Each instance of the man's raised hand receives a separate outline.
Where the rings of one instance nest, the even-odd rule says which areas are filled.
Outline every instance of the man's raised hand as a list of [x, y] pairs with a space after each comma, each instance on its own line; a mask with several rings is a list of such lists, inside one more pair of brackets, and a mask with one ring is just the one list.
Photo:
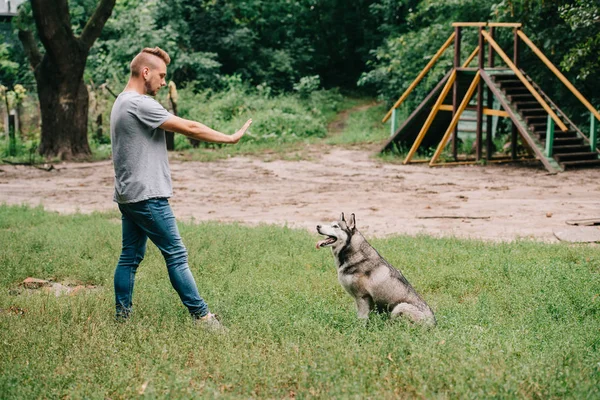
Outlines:
[[249, 119], [243, 126], [243, 127], [232, 135], [231, 134], [232, 142], [233, 143], [238, 143], [241, 138], [245, 133], [251, 124], [252, 123], [252, 119]]

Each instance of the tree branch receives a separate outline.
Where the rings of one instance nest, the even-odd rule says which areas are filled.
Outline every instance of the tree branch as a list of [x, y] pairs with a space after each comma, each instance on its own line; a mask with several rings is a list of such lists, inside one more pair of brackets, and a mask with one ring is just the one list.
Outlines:
[[42, 56], [38, 49], [37, 44], [32, 32], [28, 30], [19, 30], [18, 36], [24, 48], [25, 52], [32, 67], [35, 70], [42, 60]]
[[116, 0], [101, 0], [92, 16], [87, 23], [80, 37], [80, 41], [85, 45], [87, 49], [91, 48], [96, 39], [100, 36], [102, 30], [106, 22], [112, 13]]
[[56, 0], [52, 1], [44, 0], [31, 0], [32, 11], [38, 34], [38, 35], [48, 54], [55, 63], [68, 62], [65, 57], [67, 53], [73, 49], [74, 37], [71, 27], [69, 10], [67, 0]]

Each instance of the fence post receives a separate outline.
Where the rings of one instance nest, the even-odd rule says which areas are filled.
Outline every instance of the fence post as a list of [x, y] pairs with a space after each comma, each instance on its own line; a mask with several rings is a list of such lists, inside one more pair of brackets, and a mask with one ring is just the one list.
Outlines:
[[592, 152], [596, 152], [598, 133], [597, 124], [597, 120], [595, 116], [591, 111], [590, 113], [590, 142], [591, 150]]
[[392, 136], [394, 135], [396, 131], [397, 115], [397, 109], [395, 108], [394, 107], [392, 112], [391, 119], [391, 127], [390, 136]]
[[548, 115], [547, 123], [546, 140], [546, 156], [548, 157], [552, 157], [553, 153], [553, 149], [554, 133], [555, 122], [554, 121], [550, 115]]
[[15, 118], [16, 120], [15, 115], [9, 112], [8, 117], [8, 122], [9, 144], [9, 156], [16, 156], [16, 137], [15, 133], [16, 129]]

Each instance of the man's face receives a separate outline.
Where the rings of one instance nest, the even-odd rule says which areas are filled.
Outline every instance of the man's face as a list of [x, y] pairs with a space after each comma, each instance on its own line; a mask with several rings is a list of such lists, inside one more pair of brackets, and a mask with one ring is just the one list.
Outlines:
[[166, 85], [166, 65], [164, 61], [160, 60], [155, 67], [144, 67], [142, 72], [144, 77], [146, 94], [151, 96], [155, 96], [160, 88]]

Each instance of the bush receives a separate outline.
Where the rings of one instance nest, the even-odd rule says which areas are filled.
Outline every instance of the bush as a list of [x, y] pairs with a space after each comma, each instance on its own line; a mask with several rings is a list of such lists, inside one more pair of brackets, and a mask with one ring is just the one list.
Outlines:
[[240, 128], [247, 119], [252, 118], [253, 123], [248, 134], [244, 136], [243, 141], [267, 142], [286, 142], [309, 137], [324, 137], [327, 132], [328, 117], [340, 109], [342, 97], [336, 90], [320, 90], [309, 92], [271, 96], [272, 91], [264, 84], [255, 89], [234, 78], [230, 78], [228, 88], [224, 91], [216, 93], [212, 91], [195, 93], [188, 87], [179, 91], [179, 113], [181, 117], [199, 121], [219, 131], [230, 134]]

